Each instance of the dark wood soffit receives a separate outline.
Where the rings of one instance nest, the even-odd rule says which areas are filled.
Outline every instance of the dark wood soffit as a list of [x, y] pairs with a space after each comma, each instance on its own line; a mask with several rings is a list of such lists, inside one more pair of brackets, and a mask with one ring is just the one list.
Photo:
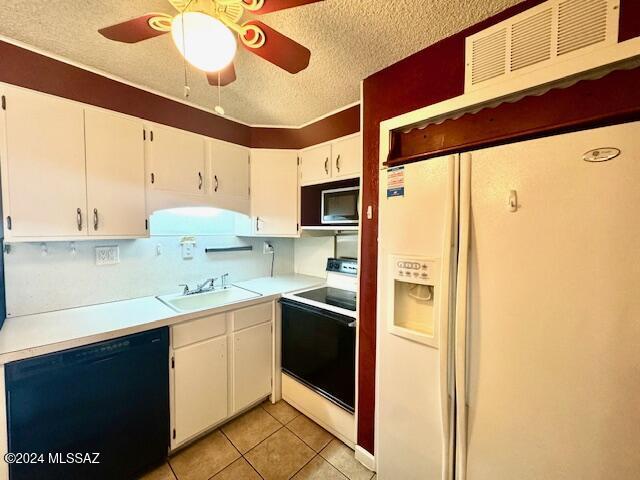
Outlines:
[[614, 72], [598, 80], [585, 80], [565, 89], [552, 90], [541, 96], [526, 97], [515, 103], [506, 103], [436, 125], [430, 125], [423, 129], [415, 129], [406, 133], [393, 133], [393, 148], [388, 165], [393, 166], [409, 163], [444, 154], [465, 151], [554, 134], [572, 131], [614, 123], [640, 119], [640, 67], [632, 70]]
[[620, 7], [619, 41], [622, 42], [640, 36], [640, 0], [621, 0]]
[[147, 120], [248, 147], [299, 149], [360, 131], [360, 109], [358, 105], [332, 115], [300, 129], [251, 127], [117, 81], [12, 44], [0, 41], [0, 57], [2, 65], [0, 69], [0, 81], [18, 86], [134, 116]]

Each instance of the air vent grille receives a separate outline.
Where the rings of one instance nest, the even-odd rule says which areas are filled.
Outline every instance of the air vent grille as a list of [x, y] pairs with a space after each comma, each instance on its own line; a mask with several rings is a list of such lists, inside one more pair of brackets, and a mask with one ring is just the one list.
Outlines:
[[619, 0], [550, 0], [467, 38], [466, 42], [466, 92], [508, 80], [512, 76], [525, 74], [531, 71], [549, 67], [566, 58], [586, 54], [617, 42]]
[[507, 32], [505, 28], [488, 36], [481, 38], [474, 42], [473, 47], [473, 82], [476, 83], [482, 82], [504, 74], [506, 67], [506, 59], [505, 52], [507, 37]]
[[607, 0], [567, 0], [559, 4], [558, 27], [558, 45], [557, 54], [562, 55], [605, 41], [607, 32]]
[[547, 9], [532, 17], [513, 24], [511, 38], [511, 71], [519, 70], [528, 66], [536, 64], [551, 58], [552, 44], [552, 9]]

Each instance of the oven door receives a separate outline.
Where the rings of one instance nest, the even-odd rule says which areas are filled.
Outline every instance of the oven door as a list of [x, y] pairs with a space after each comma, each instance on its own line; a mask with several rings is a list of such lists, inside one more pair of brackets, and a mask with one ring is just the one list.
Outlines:
[[359, 187], [343, 188], [322, 191], [321, 212], [321, 220], [323, 224], [346, 224], [357, 225], [359, 218], [358, 212], [359, 192]]
[[355, 361], [356, 323], [354, 318], [345, 316], [326, 310], [284, 298], [279, 301], [282, 306], [282, 367], [283, 371], [351, 413], [355, 411]]

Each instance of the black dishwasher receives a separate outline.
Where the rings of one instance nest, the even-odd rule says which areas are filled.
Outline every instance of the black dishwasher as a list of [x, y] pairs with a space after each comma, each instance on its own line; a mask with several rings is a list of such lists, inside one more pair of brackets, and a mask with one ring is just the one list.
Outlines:
[[8, 451], [25, 463], [10, 463], [10, 480], [134, 479], [142, 471], [161, 462], [167, 456], [169, 441], [168, 328], [151, 331], [7, 364], [5, 369], [8, 433]]

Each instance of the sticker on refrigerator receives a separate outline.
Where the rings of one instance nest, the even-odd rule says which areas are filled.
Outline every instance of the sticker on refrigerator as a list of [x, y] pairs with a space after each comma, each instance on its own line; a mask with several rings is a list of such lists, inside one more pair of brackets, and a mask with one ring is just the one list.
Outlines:
[[404, 166], [400, 166], [398, 167], [392, 167], [387, 170], [387, 198], [398, 197], [404, 197], [405, 192], [404, 173]]

